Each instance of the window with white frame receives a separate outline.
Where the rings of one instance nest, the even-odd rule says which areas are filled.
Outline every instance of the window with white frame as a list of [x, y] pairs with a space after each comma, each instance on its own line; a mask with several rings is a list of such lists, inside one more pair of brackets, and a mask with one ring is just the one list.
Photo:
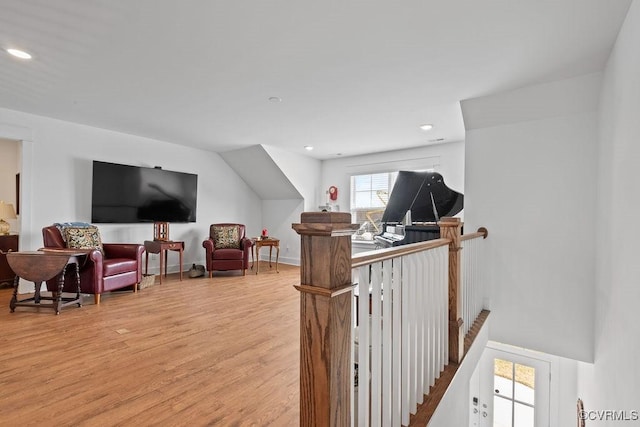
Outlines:
[[387, 203], [389, 195], [392, 189], [398, 172], [386, 172], [380, 173], [351, 176], [351, 192], [350, 209], [352, 216], [352, 222], [359, 224], [361, 227], [354, 237], [355, 239], [371, 240], [374, 235], [381, 232], [380, 228], [381, 218]]

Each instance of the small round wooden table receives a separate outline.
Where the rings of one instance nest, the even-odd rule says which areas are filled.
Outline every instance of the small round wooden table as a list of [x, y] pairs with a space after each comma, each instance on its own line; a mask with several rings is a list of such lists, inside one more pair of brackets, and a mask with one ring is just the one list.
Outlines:
[[[77, 304], [78, 308], [82, 306], [82, 297], [80, 291], [80, 261], [87, 253], [81, 250], [61, 250], [48, 250], [13, 252], [7, 252], [7, 262], [15, 273], [13, 294], [10, 304], [10, 311], [14, 312], [17, 306], [53, 308], [58, 315], [62, 308], [72, 304]], [[76, 286], [76, 297], [66, 297], [62, 295], [64, 287], [64, 278], [67, 266], [71, 264], [75, 266]], [[33, 297], [18, 300], [18, 287], [20, 278], [34, 282], [35, 290]], [[58, 276], [58, 287], [51, 297], [41, 295], [41, 283]], [[50, 300], [52, 304], [40, 304], [44, 300]]]

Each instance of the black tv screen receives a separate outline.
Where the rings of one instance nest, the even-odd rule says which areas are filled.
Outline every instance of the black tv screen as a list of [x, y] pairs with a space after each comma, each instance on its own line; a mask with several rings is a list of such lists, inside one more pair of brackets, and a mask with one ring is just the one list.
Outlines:
[[166, 170], [159, 168], [140, 167], [97, 161], [93, 161], [92, 196], [92, 223], [131, 223], [160, 221], [169, 222], [196, 222], [197, 186], [197, 175]]

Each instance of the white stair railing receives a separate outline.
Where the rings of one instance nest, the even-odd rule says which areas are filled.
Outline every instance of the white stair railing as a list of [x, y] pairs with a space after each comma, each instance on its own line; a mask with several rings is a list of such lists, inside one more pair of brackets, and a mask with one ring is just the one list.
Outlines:
[[[475, 290], [478, 281], [485, 283], [482, 274], [473, 273], [476, 266], [483, 264], [473, 255], [475, 242], [464, 241], [488, 236], [485, 228], [470, 236], [461, 236], [462, 224], [459, 218], [440, 218], [440, 239], [400, 246], [351, 256], [351, 235], [358, 226], [351, 223], [351, 214], [339, 212], [303, 212], [300, 223], [291, 225], [301, 237], [300, 285], [294, 286], [300, 293], [300, 425], [307, 427], [322, 425], [394, 426], [407, 425], [426, 394], [429, 404], [421, 407], [417, 419], [427, 419], [442, 396], [442, 388], [438, 387], [432, 395], [427, 393], [445, 368], [449, 375], [464, 358], [465, 340], [463, 325], [471, 326], [480, 312], [484, 292]], [[463, 269], [467, 277], [467, 285], [463, 288], [461, 279]], [[357, 365], [358, 386], [354, 386]], [[463, 294], [473, 295], [463, 302]], [[463, 260], [463, 251], [470, 254]]]
[[417, 408], [448, 362], [448, 240], [440, 239], [429, 242], [403, 246], [401, 251], [396, 250], [393, 256], [393, 249], [370, 263], [355, 256], [353, 260], [357, 300], [357, 322], [353, 332], [357, 367], [358, 385], [353, 389], [354, 402], [357, 408], [353, 418], [354, 425], [367, 426], [393, 426], [408, 425], [410, 414], [415, 413]]

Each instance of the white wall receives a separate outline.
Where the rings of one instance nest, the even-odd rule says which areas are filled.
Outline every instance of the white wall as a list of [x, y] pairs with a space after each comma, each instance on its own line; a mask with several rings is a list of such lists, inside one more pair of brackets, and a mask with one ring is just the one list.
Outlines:
[[310, 157], [301, 155], [278, 148], [273, 146], [263, 145], [263, 147], [302, 196], [304, 200], [303, 211], [313, 211], [317, 210], [317, 204], [319, 189], [318, 189], [321, 172], [321, 161]]
[[[292, 223], [300, 223], [300, 218], [303, 211], [303, 201], [300, 199], [293, 199], [289, 200], [262, 200], [263, 222], [268, 230], [270, 236], [280, 239], [280, 262], [295, 265], [300, 265], [300, 237], [292, 228]], [[268, 260], [269, 252], [266, 248], [261, 250], [261, 260]]]
[[461, 363], [451, 383], [428, 424], [429, 427], [451, 427], [456, 426], [465, 427], [469, 425], [469, 415], [471, 404], [471, 399], [469, 383], [475, 369], [479, 362], [485, 347], [488, 341], [489, 332], [493, 323], [490, 315], [475, 339], [471, 347]]
[[640, 160], [640, 72], [640, 3], [636, 0], [631, 6], [605, 70], [601, 98], [599, 122], [598, 180], [597, 249], [595, 356], [595, 364], [579, 364], [578, 393], [583, 400], [587, 410], [640, 410], [640, 323], [637, 316], [640, 299], [640, 251], [637, 244], [640, 237], [640, 199], [638, 167]]
[[[552, 391], [551, 402], [551, 416], [557, 420], [557, 424], [551, 424], [558, 427], [571, 426], [576, 424], [576, 417], [577, 387], [577, 366], [579, 362], [568, 358], [557, 357], [555, 365], [552, 365], [551, 378]], [[553, 389], [554, 387], [557, 398], [554, 399]]]
[[[263, 147], [300, 194], [303, 199], [275, 200], [264, 200], [262, 205], [263, 209], [263, 223], [271, 235], [280, 239], [281, 255], [281, 260], [286, 263], [300, 265], [300, 237], [292, 228], [291, 224], [300, 222], [301, 213], [307, 211], [318, 211], [318, 206], [317, 202], [321, 169], [321, 161], [274, 147], [265, 145]], [[269, 257], [265, 250], [262, 258]]]
[[[170, 239], [185, 241], [184, 265], [187, 269], [192, 263], [204, 264], [204, 250], [201, 244], [208, 235], [209, 224], [216, 222], [238, 222], [246, 224], [249, 230], [261, 230], [261, 201], [237, 174], [215, 153], [164, 142], [32, 115], [0, 108], [0, 128], [24, 129], [33, 136], [23, 157], [23, 173], [31, 171], [23, 191], [30, 213], [23, 218], [21, 229], [21, 250], [32, 250], [42, 246], [41, 228], [54, 222], [73, 221], [90, 221], [92, 159], [141, 166], [161, 166], [165, 169], [198, 174], [198, 202], [196, 223], [170, 225]], [[153, 237], [153, 224], [99, 224], [104, 242], [142, 242]], [[177, 271], [178, 265], [177, 257], [169, 256], [169, 271]], [[157, 259], [150, 266], [157, 270]]]
[[392, 151], [366, 155], [326, 160], [322, 162], [321, 183], [320, 190], [317, 194], [316, 206], [327, 203], [325, 191], [334, 184], [338, 189], [338, 199], [335, 203], [339, 205], [341, 211], [346, 212], [350, 211], [350, 176], [355, 175], [403, 170], [415, 170], [435, 167], [435, 170], [442, 174], [448, 187], [460, 192], [464, 192], [464, 160], [465, 142], [454, 142], [442, 144], [430, 145], [413, 149]]
[[[490, 306], [493, 318], [490, 339], [496, 341], [570, 358], [588, 361], [593, 360], [595, 266], [595, 230], [602, 225], [596, 221], [596, 190], [597, 96], [571, 96], [572, 92], [599, 91], [600, 75], [590, 75], [573, 79], [525, 88], [506, 95], [496, 95], [472, 101], [472, 105], [462, 105], [466, 121], [474, 122], [475, 128], [467, 130], [465, 184], [466, 192], [465, 224], [472, 229], [485, 225], [489, 231], [487, 243], [490, 288]], [[529, 105], [538, 105], [547, 102], [547, 117], [511, 123], [490, 122], [486, 127], [468, 117], [485, 109], [526, 111]], [[574, 110], [566, 109], [566, 96], [577, 100]]]

